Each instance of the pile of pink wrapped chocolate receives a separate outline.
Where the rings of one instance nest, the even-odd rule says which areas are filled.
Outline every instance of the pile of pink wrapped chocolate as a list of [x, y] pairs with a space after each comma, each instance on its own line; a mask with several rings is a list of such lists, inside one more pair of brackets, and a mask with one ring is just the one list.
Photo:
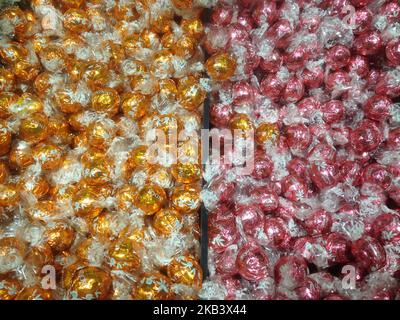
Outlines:
[[[207, 166], [204, 175], [208, 185], [202, 192], [202, 198], [209, 213], [209, 277], [204, 283], [200, 296], [204, 299], [395, 299], [400, 297], [400, 8], [398, 1], [372, 0], [292, 0], [282, 1], [262, 0], [222, 0], [214, 7], [206, 33], [205, 47], [210, 57], [205, 66], [214, 82], [210, 118], [213, 127], [223, 129], [254, 130], [254, 169], [250, 175], [238, 174], [236, 161]], [[223, 154], [221, 158], [229, 158], [231, 154]]]

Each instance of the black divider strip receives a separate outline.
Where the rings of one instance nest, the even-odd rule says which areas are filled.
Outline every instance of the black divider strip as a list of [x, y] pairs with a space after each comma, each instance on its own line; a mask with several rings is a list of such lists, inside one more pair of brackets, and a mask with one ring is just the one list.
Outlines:
[[[207, 278], [209, 274], [208, 267], [208, 213], [206, 209], [202, 203], [201, 207], [200, 218], [200, 247], [201, 245], [200, 261], [203, 272], [203, 279]], [[209, 118], [210, 110], [210, 97], [208, 94], [204, 103], [203, 118], [203, 129], [210, 129], [210, 122]], [[202, 184], [203, 188], [205, 186], [205, 182], [203, 178]], [[204, 170], [204, 163], [203, 168]]]

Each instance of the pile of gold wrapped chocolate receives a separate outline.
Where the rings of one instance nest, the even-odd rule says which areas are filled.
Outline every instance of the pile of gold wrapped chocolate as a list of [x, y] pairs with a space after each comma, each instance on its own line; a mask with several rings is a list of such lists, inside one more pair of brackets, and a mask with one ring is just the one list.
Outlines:
[[[204, 56], [199, 43], [205, 31], [200, 16], [207, 0], [31, 0], [26, 9], [22, 6], [10, 6], [0, 11], [0, 299], [194, 299], [201, 285], [202, 272], [199, 262], [199, 218], [201, 179], [201, 167], [199, 145], [195, 138], [202, 125], [202, 109], [209, 85], [204, 73]], [[153, 150], [154, 136], [161, 131], [170, 139]], [[174, 132], [186, 132], [185, 138], [172, 139]]]

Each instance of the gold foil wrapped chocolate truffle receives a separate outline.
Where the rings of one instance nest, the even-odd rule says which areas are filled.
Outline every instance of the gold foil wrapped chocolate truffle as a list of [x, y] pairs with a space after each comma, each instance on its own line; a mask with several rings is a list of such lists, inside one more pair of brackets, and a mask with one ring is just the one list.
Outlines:
[[21, 264], [23, 260], [22, 260], [26, 252], [27, 247], [25, 243], [21, 240], [14, 237], [6, 237], [0, 239], [0, 275], [13, 271]]
[[94, 218], [100, 214], [103, 210], [99, 203], [100, 199], [99, 191], [97, 188], [89, 186], [84, 186], [78, 190], [73, 196], [72, 200], [72, 204], [75, 214], [80, 217], [90, 218]]
[[37, 143], [44, 140], [48, 137], [49, 133], [48, 126], [48, 118], [44, 114], [36, 113], [29, 117], [22, 120], [19, 127], [19, 138], [28, 142]]
[[160, 187], [156, 185], [150, 185], [144, 187], [138, 191], [135, 203], [138, 208], [144, 211], [145, 215], [151, 215], [155, 213], [161, 209], [166, 202], [167, 198], [165, 191]]
[[248, 131], [253, 129], [253, 125], [251, 120], [250, 119], [246, 114], [242, 114], [238, 113], [239, 114], [235, 114], [231, 119], [229, 123], [231, 129], [234, 130], [240, 130], [244, 132]]
[[120, 98], [117, 91], [111, 88], [105, 88], [95, 92], [92, 97], [92, 107], [95, 111], [99, 112], [103, 112], [111, 116], [112, 116], [118, 113], [120, 102]]
[[134, 208], [135, 198], [135, 197], [137, 193], [137, 188], [131, 185], [125, 185], [116, 191], [116, 197], [118, 208], [122, 210], [123, 211], [128, 212]]
[[197, 39], [201, 38], [204, 34], [204, 26], [202, 22], [199, 18], [192, 18], [190, 19], [183, 19], [181, 23], [181, 27], [183, 31]]
[[167, 273], [171, 280], [175, 283], [191, 286], [198, 288], [201, 286], [202, 278], [202, 270], [199, 264], [194, 258], [187, 255], [183, 255], [177, 257], [171, 261], [167, 268]]
[[236, 62], [231, 56], [226, 53], [216, 53], [208, 59], [205, 65], [207, 72], [212, 79], [218, 81], [227, 80], [235, 74], [236, 68]]
[[54, 253], [58, 253], [69, 249], [75, 237], [75, 231], [72, 227], [62, 220], [60, 220], [48, 225], [48, 227], [44, 233], [43, 237], [45, 242], [49, 245]]
[[159, 273], [152, 273], [150, 274], [144, 274], [140, 279], [138, 283], [132, 291], [132, 298], [136, 300], [166, 300], [171, 297], [171, 290], [170, 286], [171, 286], [170, 280], [166, 277]]
[[113, 242], [109, 251], [109, 266], [113, 269], [122, 270], [130, 272], [138, 272], [141, 265], [140, 250], [140, 245], [137, 244], [135, 240], [128, 238], [122, 238], [116, 240]]
[[38, 274], [42, 274], [42, 268], [47, 265], [50, 265], [54, 263], [54, 256], [51, 248], [48, 244], [44, 243], [38, 245], [31, 248], [30, 249], [25, 258], [25, 261], [33, 268], [35, 273]]
[[48, 93], [52, 86], [50, 78], [52, 77], [51, 73], [45, 71], [41, 73], [36, 77], [34, 81], [33, 86], [35, 93], [39, 96], [44, 96]]
[[15, 84], [15, 77], [13, 73], [9, 70], [5, 68], [0, 68], [0, 92], [5, 92], [10, 91], [14, 88]]
[[109, 72], [110, 72], [108, 67], [107, 64], [100, 62], [93, 62], [88, 65], [85, 69], [83, 76], [85, 80], [86, 80], [89, 87], [93, 90], [98, 89], [105, 86], [109, 80]]
[[26, 211], [26, 213], [28, 217], [31, 221], [35, 221], [40, 222], [45, 224], [58, 215], [59, 215], [60, 208], [58, 206], [54, 201], [50, 200], [41, 200], [43, 201], [39, 201]]
[[23, 34], [27, 26], [27, 21], [25, 13], [19, 7], [15, 6], [10, 6], [10, 7], [3, 9], [0, 13], [0, 21], [2, 20], [6, 20], [10, 23], [13, 28], [13, 33], [14, 35], [19, 34]]
[[187, 59], [189, 59], [195, 54], [196, 50], [195, 45], [196, 47], [196, 41], [191, 35], [187, 35], [185, 34], [177, 40], [172, 47], [172, 52], [177, 56]]
[[65, 265], [62, 269], [61, 284], [63, 288], [67, 290], [71, 287], [72, 283], [72, 282], [77, 271], [86, 267], [87, 267], [87, 264], [82, 261], [79, 260], [75, 262], [70, 264]]
[[272, 123], [262, 123], [256, 128], [255, 133], [255, 139], [257, 143], [262, 144], [268, 141], [274, 141], [278, 138], [280, 133], [277, 125]]
[[191, 110], [196, 110], [204, 101], [206, 96], [206, 92], [204, 90], [200, 85], [197, 79], [191, 76], [186, 78], [181, 79], [178, 84], [178, 98], [184, 109]]
[[27, 142], [23, 141], [17, 141], [12, 147], [9, 154], [9, 162], [12, 167], [21, 169], [25, 168], [34, 163], [34, 159], [32, 155], [32, 150], [30, 146]]
[[0, 156], [2, 156], [8, 153], [11, 147], [12, 137], [11, 131], [7, 128], [6, 122], [2, 120], [0, 120]]
[[79, 9], [71, 8], [64, 13], [64, 27], [68, 30], [75, 33], [80, 33], [89, 31], [90, 28], [88, 15], [87, 15], [86, 11]]
[[180, 229], [182, 222], [182, 218], [180, 213], [176, 210], [172, 208], [165, 208], [167, 209], [162, 209], [156, 213], [153, 217], [153, 227], [155, 231], [158, 235], [163, 237], [171, 235], [172, 232], [176, 232]]
[[195, 184], [183, 184], [185, 185], [178, 186], [173, 189], [171, 198], [173, 207], [182, 213], [193, 213], [197, 211], [200, 207], [200, 190], [199, 185]]
[[40, 72], [40, 67], [37, 63], [33, 63], [27, 60], [21, 60], [17, 62], [16, 62], [13, 67], [13, 71], [16, 77], [22, 82], [28, 82], [34, 80], [36, 77]]
[[35, 176], [28, 176], [24, 177], [19, 181], [18, 186], [22, 192], [28, 193], [32, 195], [37, 199], [41, 199], [47, 195], [50, 189], [49, 183], [43, 175], [39, 175]]
[[[16, 101], [18, 97], [15, 93], [11, 92], [0, 92], [0, 118], [5, 119], [7, 119], [11, 114], [11, 112], [10, 107], [12, 103]], [[1, 82], [1, 74], [0, 76], [0, 84]]]
[[0, 206], [11, 206], [15, 205], [19, 202], [20, 196], [18, 187], [14, 184], [0, 184]]
[[10, 111], [17, 116], [24, 117], [35, 114], [43, 114], [44, 106], [43, 102], [40, 98], [33, 94], [29, 93], [22, 93], [24, 94], [20, 95], [16, 101], [10, 105]]
[[0, 300], [14, 300], [20, 290], [21, 290], [22, 286], [20, 282], [14, 279], [10, 278], [3, 278], [5, 279], [0, 279]]
[[[84, 174], [83, 176], [84, 182], [91, 186], [98, 186], [103, 185], [110, 181], [110, 176], [111, 166], [110, 159], [103, 153], [96, 150], [91, 150], [83, 155], [82, 154], [81, 160], [84, 170]], [[96, 193], [96, 190], [88, 188], [86, 188], [88, 196], [89, 192]]]
[[200, 180], [201, 178], [201, 168], [199, 164], [190, 162], [179, 162], [175, 165], [173, 165], [172, 169], [172, 173], [177, 182], [182, 183], [192, 183]]
[[44, 170], [53, 170], [57, 168], [62, 164], [63, 154], [63, 150], [57, 145], [53, 143], [49, 142], [44, 142], [36, 145], [32, 150], [33, 154], [33, 158], [38, 162], [39, 162]]
[[0, 59], [4, 61], [7, 65], [12, 65], [26, 58], [28, 54], [28, 50], [21, 45], [21, 44], [15, 42], [11, 42], [6, 45], [0, 47]]
[[72, 279], [70, 289], [69, 287], [68, 294], [70, 299], [93, 300], [103, 300], [107, 299], [111, 291], [112, 285], [112, 280], [110, 274], [102, 269], [93, 266], [89, 266], [83, 268], [76, 271]]
[[90, 234], [95, 237], [102, 241], [108, 241], [114, 239], [118, 234], [116, 228], [113, 228], [116, 223], [118, 222], [116, 218], [117, 216], [109, 212], [103, 212], [93, 220], [93, 221], [90, 225]]
[[59, 72], [65, 69], [65, 68], [67, 64], [67, 58], [66, 54], [61, 46], [55, 45], [48, 45], [41, 50], [39, 54], [41, 63], [48, 71], [53, 72]]
[[75, 253], [78, 259], [83, 262], [85, 263], [89, 263], [93, 261], [99, 261], [96, 259], [99, 259], [101, 254], [103, 254], [102, 245], [95, 239], [91, 237], [83, 240], [79, 243], [75, 249]]
[[127, 162], [130, 168], [133, 169], [140, 167], [142, 167], [146, 165], [148, 157], [147, 152], [148, 148], [144, 145], [142, 145], [136, 147], [129, 152]]
[[174, 183], [174, 179], [169, 169], [166, 168], [162, 166], [153, 165], [155, 166], [150, 167], [148, 173], [148, 177], [149, 183], [155, 184], [159, 186], [164, 189], [169, 189], [173, 187]]
[[54, 96], [54, 100], [56, 105], [61, 112], [70, 114], [77, 113], [81, 111], [83, 107], [79, 100], [76, 99], [74, 95], [76, 95], [74, 87], [71, 87], [67, 86], [57, 91]]
[[124, 115], [133, 120], [136, 121], [142, 118], [150, 108], [151, 100], [149, 96], [144, 95], [140, 93], [128, 93], [124, 95], [123, 94], [121, 108]]

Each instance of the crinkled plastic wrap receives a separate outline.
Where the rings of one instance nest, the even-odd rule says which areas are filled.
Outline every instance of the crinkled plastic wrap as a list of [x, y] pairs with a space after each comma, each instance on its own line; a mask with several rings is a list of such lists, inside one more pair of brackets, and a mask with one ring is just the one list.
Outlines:
[[[203, 278], [199, 262], [199, 239], [198, 216], [201, 173], [197, 138], [189, 139], [191, 133], [198, 133], [201, 128], [202, 108], [207, 89], [207, 79], [203, 79], [203, 52], [199, 44], [205, 31], [200, 15], [204, 7], [212, 5], [212, 1], [196, 0], [129, 0], [113, 1], [91, 0], [32, 0], [28, 9], [11, 6], [0, 11], [0, 299], [195, 299]], [[170, 140], [154, 152], [150, 152], [156, 133], [161, 131], [166, 134], [186, 132], [187, 136], [178, 141]]]
[[220, 0], [212, 12], [211, 21], [206, 27], [205, 49], [212, 56], [205, 62], [208, 73], [213, 81], [213, 89], [210, 121], [215, 128], [250, 132], [257, 149], [250, 160], [255, 164], [250, 174], [240, 174], [229, 150], [222, 154], [219, 162], [207, 166], [205, 172], [207, 186], [202, 192], [202, 199], [209, 213], [209, 277], [204, 283], [199, 296], [204, 299], [392, 299], [399, 298], [400, 242], [400, 183], [400, 76], [400, 6], [398, 2], [381, 0], [320, 1]]

